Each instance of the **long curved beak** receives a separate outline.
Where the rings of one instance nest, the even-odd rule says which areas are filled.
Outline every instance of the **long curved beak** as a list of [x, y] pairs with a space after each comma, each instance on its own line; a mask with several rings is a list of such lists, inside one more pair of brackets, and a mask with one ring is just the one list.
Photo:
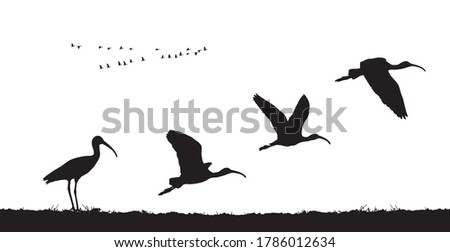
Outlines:
[[103, 144], [113, 151], [116, 157], [118, 157], [116, 152], [115, 151], [109, 144], [104, 141], [103, 140]]
[[321, 136], [319, 136], [317, 137], [324, 140], [330, 144], [331, 144], [329, 140]]
[[246, 178], [246, 177], [243, 173], [236, 171], [230, 169], [230, 173], [234, 173], [239, 174]]
[[412, 64], [410, 65], [416, 67], [417, 67], [421, 69], [426, 72], [426, 70], [422, 67], [418, 65]]

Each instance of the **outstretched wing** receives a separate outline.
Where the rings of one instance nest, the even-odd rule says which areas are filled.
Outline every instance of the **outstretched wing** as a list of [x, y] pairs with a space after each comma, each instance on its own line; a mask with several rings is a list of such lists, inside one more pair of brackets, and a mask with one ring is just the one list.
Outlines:
[[197, 169], [204, 166], [202, 158], [202, 146], [196, 140], [189, 136], [183, 133], [176, 131], [170, 130], [167, 134], [167, 138], [176, 152], [177, 152], [177, 155], [180, 167], [181, 174], [185, 176], [191, 174], [193, 169]]
[[286, 129], [286, 133], [289, 134], [294, 134], [301, 133], [303, 126], [309, 115], [310, 104], [306, 96], [304, 94], [300, 99], [296, 107], [287, 124]]
[[272, 104], [257, 94], [255, 94], [253, 98], [255, 102], [265, 115], [270, 121], [277, 134], [284, 134], [285, 129], [285, 125], [287, 121], [287, 119], [285, 115], [276, 107]]
[[404, 119], [408, 116], [406, 110], [403, 98], [399, 87], [396, 81], [391, 76], [388, 71], [382, 72], [378, 71], [373, 73], [366, 73], [365, 77], [367, 81], [372, 88], [375, 93], [381, 98], [382, 102], [386, 105], [400, 118]]

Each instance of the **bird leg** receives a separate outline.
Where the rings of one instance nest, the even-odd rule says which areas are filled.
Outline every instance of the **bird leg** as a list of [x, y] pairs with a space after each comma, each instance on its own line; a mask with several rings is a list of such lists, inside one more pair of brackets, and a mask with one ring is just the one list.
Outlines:
[[77, 186], [78, 180], [75, 180], [74, 194], [76, 203], [76, 211], [79, 211], [79, 207], [77, 197]]
[[72, 206], [72, 209], [70, 210], [75, 210], [75, 208], [73, 202], [72, 195], [71, 197], [70, 186], [71, 180], [68, 180], [68, 191]]
[[174, 189], [176, 188], [173, 186], [171, 187], [166, 189], [157, 195], [160, 196], [162, 195], [170, 192]]

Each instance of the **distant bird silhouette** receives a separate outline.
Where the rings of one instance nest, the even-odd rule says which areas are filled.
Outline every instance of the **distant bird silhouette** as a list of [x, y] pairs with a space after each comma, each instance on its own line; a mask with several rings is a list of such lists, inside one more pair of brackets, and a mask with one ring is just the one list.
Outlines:
[[75, 47], [76, 46], [72, 43], [71, 42], [71, 47]]
[[141, 61], [145, 61], [145, 58], [141, 56]]
[[80, 49], [81, 47], [81, 45], [78, 45], [77, 48]]
[[111, 48], [112, 47], [108, 47], [107, 50], [110, 50]]
[[181, 53], [180, 51], [179, 56], [183, 56], [182, 51]]
[[110, 69], [110, 65], [108, 64], [106, 64], [108, 69], [109, 67]]
[[246, 177], [245, 175], [237, 171], [232, 170], [228, 168], [224, 168], [218, 172], [213, 172], [209, 171], [210, 163], [204, 163], [202, 159], [202, 146], [193, 138], [183, 133], [171, 130], [167, 134], [167, 138], [176, 152], [177, 152], [178, 161], [180, 166], [181, 176], [169, 179], [170, 187], [158, 194], [161, 195], [165, 194], [176, 188], [179, 188], [185, 184], [194, 184], [203, 182], [211, 178], [223, 176], [232, 173], [236, 173]]
[[199, 52], [194, 52], [195, 55], [199, 54], [197, 53]]
[[156, 47], [155, 51], [159, 51], [161, 49], [157, 48]]
[[119, 49], [122, 50], [123, 48], [121, 45]]
[[100, 69], [103, 69], [102, 65], [99, 65]]
[[171, 58], [171, 55], [169, 53], [168, 58]]
[[259, 148], [260, 151], [276, 145], [288, 146], [292, 146], [302, 142], [318, 139], [322, 139], [326, 141], [330, 144], [330, 142], [325, 138], [316, 134], [305, 137], [302, 134], [302, 128], [309, 115], [310, 104], [306, 96], [302, 96], [288, 121], [286, 117], [280, 110], [257, 94], [255, 94], [253, 98], [255, 102], [269, 120], [277, 134], [277, 140], [276, 140], [268, 145], [263, 146]]
[[123, 61], [123, 65], [126, 66], [127, 65], [125, 61]]
[[[94, 152], [94, 154], [90, 156], [85, 156], [76, 158], [69, 161], [46, 176], [43, 179], [47, 184], [55, 181], [64, 180], [68, 180], [68, 191], [70, 198], [72, 206], [72, 210], [79, 210], [77, 196], [77, 184], [80, 178], [89, 172], [96, 164], [99, 159], [100, 155], [100, 150], [99, 146], [102, 144], [106, 146], [112, 150], [117, 158], [117, 155], [114, 149], [99, 136], [97, 136], [92, 139], [92, 145]], [[74, 195], [75, 196], [76, 208], [73, 202], [70, 187], [71, 179], [75, 180]]]
[[104, 48], [103, 47], [103, 46], [99, 46], [98, 49]]
[[203, 50], [206, 51], [207, 51], [206, 47], [204, 47]]
[[191, 49], [189, 48], [185, 49], [188, 51]]
[[121, 66], [121, 62], [119, 61], [118, 60], [118, 65]]
[[338, 82], [352, 78], [355, 79], [362, 75], [363, 75], [376, 94], [381, 98], [382, 102], [386, 105], [400, 118], [404, 119], [408, 116], [402, 95], [399, 86], [389, 73], [389, 70], [401, 69], [413, 66], [420, 68], [425, 71], [423, 67], [409, 63], [407, 60], [397, 65], [392, 65], [383, 58], [374, 58], [360, 62], [360, 69], [350, 69], [348, 75], [340, 78], [335, 81]]
[[129, 48], [129, 50], [133, 50], [133, 48]]
[[130, 63], [133, 63], [132, 59], [130, 59]]
[[164, 59], [164, 55], [163, 56], [162, 54], [161, 59]]
[[179, 57], [175, 54], [174, 57], [175, 58]]
[[186, 55], [189, 55], [189, 53], [186, 53]]

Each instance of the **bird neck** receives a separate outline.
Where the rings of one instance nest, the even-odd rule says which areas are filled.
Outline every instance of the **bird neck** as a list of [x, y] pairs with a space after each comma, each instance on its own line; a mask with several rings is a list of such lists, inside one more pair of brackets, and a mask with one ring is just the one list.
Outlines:
[[96, 158], [97, 159], [99, 159], [100, 155], [100, 150], [99, 145], [93, 144], [93, 150], [94, 152], [92, 156]]

